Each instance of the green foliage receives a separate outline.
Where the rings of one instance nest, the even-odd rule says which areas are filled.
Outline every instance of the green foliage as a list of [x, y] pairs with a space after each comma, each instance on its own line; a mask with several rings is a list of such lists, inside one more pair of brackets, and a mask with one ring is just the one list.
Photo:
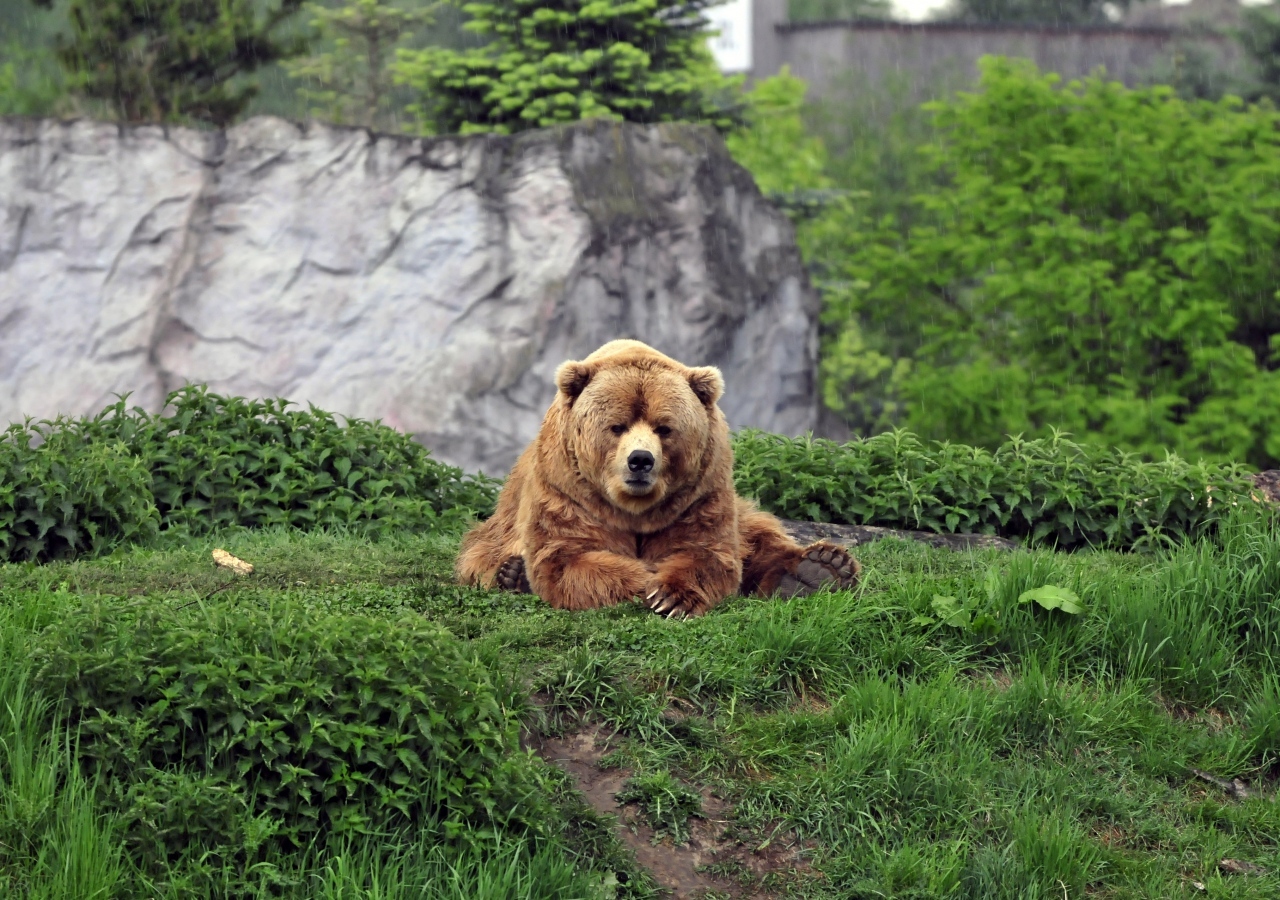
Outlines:
[[1033, 602], [1047, 610], [1061, 610], [1064, 614], [1077, 615], [1085, 610], [1078, 596], [1071, 590], [1053, 585], [1046, 585], [1039, 588], [1025, 591], [1018, 596], [1018, 602], [1023, 604]]
[[[301, 8], [302, 0], [279, 0], [260, 14], [261, 3], [244, 0], [71, 0], [69, 11], [71, 38], [59, 40], [58, 54], [74, 90], [93, 100], [105, 102], [123, 122], [198, 120], [222, 127], [239, 116], [258, 89], [242, 77], [269, 63], [303, 52], [307, 43], [303, 38], [279, 39], [272, 34]], [[37, 6], [50, 7], [55, 0], [34, 0]]]
[[[747, 127], [731, 132], [725, 140], [735, 160], [750, 171], [765, 194], [791, 216], [796, 226], [796, 237], [812, 281], [833, 306], [864, 285], [849, 280], [847, 259], [857, 248], [869, 221], [891, 214], [901, 223], [914, 221], [914, 210], [905, 198], [932, 187], [933, 179], [919, 146], [931, 132], [928, 115], [906, 99], [911, 86], [893, 76], [873, 87], [846, 77], [837, 78], [822, 100], [805, 104], [805, 82], [785, 72], [759, 81], [745, 95]], [[856, 320], [844, 319], [827, 330], [822, 362], [824, 400], [857, 431], [881, 430], [899, 414], [898, 404], [881, 386], [900, 375], [907, 360], [889, 335], [876, 333], [868, 340]]]
[[1140, 83], [1151, 85], [1169, 85], [1184, 100], [1219, 100], [1228, 94], [1255, 98], [1259, 95], [1257, 80], [1238, 66], [1226, 63], [1217, 47], [1205, 40], [1204, 32], [1193, 27], [1176, 36], [1166, 47], [1166, 52], [1140, 75]]
[[56, 703], [32, 690], [26, 653], [32, 629], [44, 617], [30, 614], [45, 597], [33, 593], [25, 603], [0, 604], [0, 748], [0, 896], [29, 898], [118, 897], [125, 869], [112, 817], [102, 815], [95, 803], [95, 784], [84, 776], [76, 764], [74, 736], [55, 712]]
[[1242, 11], [1242, 27], [1237, 36], [1238, 40], [1253, 68], [1257, 84], [1256, 95], [1269, 97], [1273, 101], [1280, 100], [1280, 17], [1274, 3], [1263, 6], [1246, 7]]
[[409, 108], [424, 133], [509, 133], [588, 118], [604, 118], [646, 123], [680, 120], [707, 121], [725, 129], [733, 123], [732, 113], [714, 95], [729, 84], [719, 76], [705, 43], [703, 12], [714, 0], [631, 0], [622, 4], [594, 0], [513, 0], [499, 3], [466, 3], [469, 30], [490, 39], [484, 47], [462, 52], [438, 48], [400, 52], [395, 78], [418, 92], [421, 99]]
[[807, 86], [803, 80], [792, 75], [785, 65], [779, 74], [757, 81], [745, 96], [745, 126], [731, 132], [725, 138], [727, 147], [734, 160], [752, 173], [760, 190], [767, 195], [784, 198], [793, 193], [831, 188], [832, 184], [825, 171], [828, 161], [826, 148], [821, 138], [808, 134], [802, 116], [803, 104]]
[[498, 483], [431, 460], [429, 450], [388, 426], [352, 418], [339, 423], [333, 415], [318, 409], [290, 410], [288, 401], [227, 398], [195, 385], [170, 394], [166, 413], [152, 415], [121, 400], [90, 420], [60, 419], [37, 426], [12, 426], [0, 440], [0, 557], [43, 560], [104, 551], [117, 543], [150, 539], [159, 528], [178, 528], [196, 534], [230, 526], [348, 527], [379, 535], [402, 529], [426, 529], [492, 510]]
[[660, 770], [651, 773], [630, 777], [615, 797], [619, 803], [636, 802], [642, 814], [655, 832], [655, 840], [668, 835], [675, 844], [687, 843], [689, 839], [688, 821], [691, 816], [700, 816], [702, 812], [701, 797], [683, 784], [666, 770]]
[[385, 619], [323, 612], [283, 601], [221, 605], [186, 613], [162, 605], [128, 608], [90, 603], [42, 635], [33, 653], [38, 669], [34, 684], [48, 696], [65, 697], [68, 726], [79, 734], [79, 756], [88, 771], [99, 773], [107, 808], [118, 812], [131, 857], [146, 871], [159, 873], [176, 858], [231, 861], [245, 872], [270, 848], [304, 848], [321, 836], [384, 834], [402, 827], [438, 825], [443, 835], [456, 836], [463, 828], [532, 825], [538, 820], [523, 799], [532, 786], [516, 746], [516, 723], [504, 712], [483, 668], [470, 659], [445, 631], [418, 618]]
[[1111, 25], [1112, 21], [1107, 14], [1106, 6], [1113, 5], [1122, 9], [1129, 7], [1130, 0], [1117, 0], [1113, 3], [1108, 0], [953, 0], [944, 17], [965, 22], [1045, 25], [1057, 26], [1080, 25]]
[[169, 413], [151, 417], [137, 409], [126, 412], [122, 400], [97, 420], [103, 434], [129, 441], [152, 468], [157, 506], [167, 527], [184, 526], [195, 533], [235, 524], [251, 527], [270, 525], [363, 527], [378, 532], [431, 525], [440, 514], [457, 517], [491, 508], [495, 482], [433, 461], [427, 448], [387, 426], [352, 418], [339, 423], [332, 414], [311, 407], [307, 411], [289, 410], [289, 401], [222, 397], [195, 385], [172, 393], [167, 402]]
[[823, 394], [832, 407], [875, 388], [906, 410], [899, 422], [924, 436], [994, 447], [1008, 434], [1042, 434], [1057, 426], [1083, 438], [1159, 457], [1166, 447], [1185, 455], [1239, 461], [1263, 468], [1280, 462], [1280, 302], [1280, 133], [1277, 112], [1227, 98], [1217, 103], [1181, 101], [1167, 88], [1131, 89], [1097, 78], [1065, 86], [1019, 61], [987, 59], [983, 62], [982, 90], [932, 107], [936, 114], [935, 171], [948, 185], [918, 198], [921, 218], [908, 229], [888, 218], [848, 238], [842, 290], [828, 295]]
[[1263, 679], [1246, 704], [1244, 719], [1245, 732], [1250, 744], [1250, 750], [1266, 764], [1273, 766], [1280, 765], [1280, 672]]
[[788, 0], [788, 20], [794, 22], [821, 22], [875, 19], [888, 19], [892, 17], [892, 4], [886, 0]]
[[351, 0], [345, 5], [333, 10], [312, 2], [307, 8], [315, 16], [311, 24], [326, 38], [332, 38], [332, 47], [324, 52], [284, 62], [285, 71], [300, 82], [299, 93], [304, 100], [314, 105], [314, 113], [336, 123], [352, 123], [368, 127], [385, 127], [390, 121], [391, 63], [397, 44], [415, 27], [431, 21], [432, 10], [428, 8], [406, 10], [379, 0]]
[[66, 104], [67, 88], [63, 74], [45, 49], [25, 46], [16, 38], [10, 40], [7, 46], [0, 48], [0, 116], [48, 116], [56, 113]]
[[1067, 549], [1088, 545], [1125, 549], [1196, 536], [1212, 525], [1220, 512], [1248, 499], [1251, 482], [1240, 465], [1191, 464], [1172, 454], [1159, 462], [1147, 462], [1122, 451], [1072, 442], [1057, 433], [1051, 439], [1007, 441], [994, 451], [946, 442], [928, 446], [910, 432], [896, 431], [842, 444], [744, 430], [735, 436], [735, 479], [739, 493], [756, 498], [763, 508], [787, 518], [948, 532], [989, 533]]
[[11, 425], [0, 437], [0, 560], [20, 559], [45, 560], [67, 558], [84, 553], [96, 555], [124, 542], [145, 542], [157, 534], [161, 522], [151, 490], [151, 476], [145, 461], [136, 457], [123, 442], [97, 439], [91, 423], [59, 420], [32, 427], [31, 423]]

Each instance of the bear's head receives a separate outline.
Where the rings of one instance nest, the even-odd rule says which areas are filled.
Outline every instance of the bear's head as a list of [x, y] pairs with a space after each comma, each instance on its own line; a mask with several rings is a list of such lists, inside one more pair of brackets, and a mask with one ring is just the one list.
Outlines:
[[725, 387], [720, 371], [713, 367], [688, 367], [639, 342], [622, 340], [608, 343], [582, 361], [565, 362], [557, 371], [558, 402], [563, 404], [562, 433], [566, 449], [576, 460], [578, 473], [613, 506], [633, 515], [641, 515], [678, 493], [687, 493], [704, 475], [715, 449], [727, 452], [727, 426], [716, 404]]

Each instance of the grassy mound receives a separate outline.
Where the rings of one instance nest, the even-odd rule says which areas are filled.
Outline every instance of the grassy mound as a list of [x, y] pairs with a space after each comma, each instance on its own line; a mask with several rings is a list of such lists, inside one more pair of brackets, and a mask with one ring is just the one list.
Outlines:
[[325, 836], [366, 836], [413, 826], [453, 834], [474, 827], [537, 827], [538, 812], [521, 807], [528, 773], [517, 764], [515, 726], [487, 677], [448, 633], [416, 616], [392, 620], [328, 612], [268, 596], [259, 601], [194, 608], [94, 603], [70, 612], [35, 645], [33, 688], [46, 695], [66, 697], [66, 725], [78, 734], [80, 760], [109, 786], [110, 806], [120, 814], [133, 857], [153, 872], [188, 853], [207, 860], [220, 856], [247, 872], [273, 844], [294, 852]]
[[[888, 539], [859, 549], [866, 577], [856, 593], [822, 593], [785, 602], [738, 597], [700, 619], [671, 623], [635, 606], [575, 613], [551, 609], [535, 598], [462, 588], [449, 582], [456, 534], [343, 535], [275, 528], [161, 542], [94, 560], [0, 566], [0, 643], [28, 681], [65, 712], [59, 733], [48, 714], [0, 739], [0, 754], [43, 746], [39, 765], [0, 764], [0, 894], [25, 877], [34, 895], [48, 897], [62, 858], [117, 880], [102, 896], [184, 896], [255, 891], [289, 897], [460, 896], [441, 873], [451, 865], [473, 896], [652, 897], [597, 822], [570, 801], [554, 770], [534, 761], [523, 808], [543, 810], [538, 829], [440, 801], [433, 820], [459, 823], [452, 839], [425, 814], [401, 831], [294, 850], [264, 823], [301, 821], [308, 775], [286, 786], [283, 764], [316, 769], [300, 740], [235, 749], [225, 758], [251, 761], [244, 780], [197, 778], [184, 753], [218, 754], [233, 709], [252, 710], [258, 735], [278, 735], [323, 674], [350, 696], [372, 667], [366, 647], [409, 668], [440, 672], [498, 700], [506, 727], [518, 720], [547, 735], [598, 726], [614, 737], [604, 765], [623, 767], [670, 838], [681, 835], [698, 790], [712, 789], [730, 808], [721, 827], [744, 847], [805, 846], [803, 866], [770, 872], [756, 888], [780, 897], [932, 897], [1191, 896], [1195, 880], [1212, 895], [1266, 900], [1280, 893], [1280, 805], [1272, 800], [1280, 773], [1280, 528], [1253, 506], [1225, 518], [1211, 537], [1146, 554], [1058, 554], [1043, 550], [951, 552]], [[114, 777], [95, 781], [97, 766], [70, 767], [60, 749], [79, 732], [83, 758], [109, 762], [139, 798], [162, 787], [210, 820], [191, 832], [232, 834], [240, 855], [189, 852], [171, 829], [167, 866], [148, 865], [136, 816], [173, 827], [154, 807], [120, 805]], [[308, 706], [338, 737], [367, 732], [370, 748], [406, 739], [391, 700], [376, 700], [377, 724], [359, 708]], [[208, 564], [216, 545], [256, 564], [254, 575], [238, 579]], [[528, 878], [523, 888], [489, 894], [481, 885], [512, 869]], [[255, 781], [293, 804], [253, 806], [245, 790]], [[43, 796], [23, 772], [59, 766]], [[1196, 773], [1247, 784], [1239, 797]], [[362, 751], [352, 746], [322, 758], [355, 759]], [[473, 784], [497, 784], [495, 762]], [[151, 769], [188, 775], [143, 781]], [[0, 696], [0, 733], [13, 702]]]

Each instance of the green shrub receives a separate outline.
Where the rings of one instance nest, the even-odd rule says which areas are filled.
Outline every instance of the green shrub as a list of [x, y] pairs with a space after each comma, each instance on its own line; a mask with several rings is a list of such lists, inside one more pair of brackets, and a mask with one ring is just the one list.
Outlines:
[[528, 805], [533, 775], [517, 749], [517, 722], [505, 712], [484, 668], [467, 656], [450, 634], [416, 616], [392, 621], [367, 616], [318, 613], [311, 607], [282, 600], [266, 607], [247, 601], [182, 612], [168, 607], [85, 606], [43, 634], [35, 647], [36, 687], [47, 695], [64, 697], [68, 726], [79, 734], [79, 755], [87, 770], [99, 774], [106, 808], [118, 814], [132, 858], [147, 871], [159, 872], [177, 858], [219, 859], [243, 870], [272, 848], [288, 852], [329, 836], [385, 834], [402, 827], [438, 827], [443, 836], [493, 827], [519, 828], [539, 820]]
[[1195, 536], [1213, 522], [1216, 513], [1249, 496], [1249, 480], [1239, 465], [1191, 464], [1171, 454], [1159, 462], [1147, 462], [1122, 451], [1071, 442], [1058, 434], [1049, 439], [1008, 441], [994, 451], [959, 444], [939, 443], [929, 446], [909, 432], [896, 431], [840, 445], [830, 441], [745, 431], [735, 434], [735, 479], [739, 493], [756, 498], [762, 507], [787, 518], [946, 532], [978, 532], [1051, 544], [1065, 550], [1085, 545], [1130, 548], [1159, 540]]
[[377, 536], [395, 530], [422, 529], [493, 510], [498, 482], [432, 460], [426, 448], [388, 426], [353, 418], [339, 423], [333, 415], [313, 407], [306, 411], [289, 409], [289, 401], [224, 397], [191, 385], [168, 396], [168, 413], [152, 415], [121, 400], [91, 419], [65, 419], [11, 427], [0, 439], [0, 559], [48, 559], [102, 551], [119, 542], [145, 540], [161, 528], [183, 528], [195, 534], [229, 526], [349, 527]]
[[127, 446], [117, 441], [96, 440], [85, 423], [61, 419], [34, 426], [30, 423], [11, 425], [0, 437], [0, 562], [17, 559], [45, 560], [71, 557], [83, 553], [96, 554], [120, 542], [145, 540], [157, 534], [160, 521], [151, 491], [151, 478], [144, 460], [134, 457]]
[[290, 402], [279, 399], [257, 400], [219, 396], [200, 386], [190, 386], [168, 396], [170, 413], [152, 417], [137, 409], [126, 412], [123, 399], [94, 421], [99, 434], [126, 441], [151, 467], [157, 504], [166, 527], [184, 526], [198, 533], [229, 525], [356, 526], [376, 532], [428, 526], [441, 514], [490, 510], [494, 501], [494, 481], [464, 475], [461, 470], [431, 460], [429, 450], [389, 426], [353, 418], [339, 424], [333, 415], [312, 406], [306, 411], [288, 409]]

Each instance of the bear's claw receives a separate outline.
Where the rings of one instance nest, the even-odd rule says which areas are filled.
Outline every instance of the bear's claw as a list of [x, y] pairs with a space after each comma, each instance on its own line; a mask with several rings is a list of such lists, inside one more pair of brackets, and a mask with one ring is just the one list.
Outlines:
[[499, 567], [495, 578], [497, 587], [504, 591], [526, 594], [533, 594], [528, 578], [522, 556], [511, 556]]
[[818, 543], [806, 548], [794, 572], [783, 576], [774, 594], [788, 598], [808, 595], [824, 587], [840, 590], [852, 589], [857, 583], [862, 566], [843, 548], [825, 543]]
[[660, 587], [651, 591], [645, 598], [645, 603], [655, 612], [668, 618], [683, 618], [691, 614], [691, 610], [687, 608], [685, 603], [679, 595], [670, 591], [664, 587]]

